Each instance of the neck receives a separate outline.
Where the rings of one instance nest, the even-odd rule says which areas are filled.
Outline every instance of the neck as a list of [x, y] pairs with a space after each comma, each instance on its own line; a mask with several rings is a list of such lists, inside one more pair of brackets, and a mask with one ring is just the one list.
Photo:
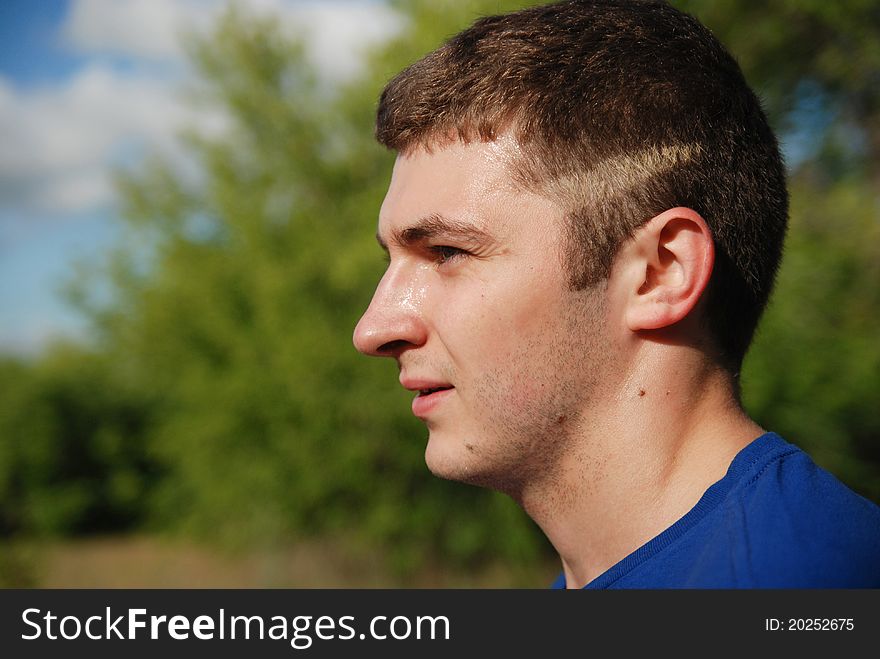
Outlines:
[[588, 421], [573, 431], [569, 447], [543, 479], [527, 483], [516, 496], [523, 508], [542, 529], [560, 555], [568, 587], [580, 588], [684, 516], [711, 485], [723, 477], [736, 453], [764, 432], [739, 407], [731, 375], [707, 364], [701, 354], [688, 348], [647, 347], [642, 357], [590, 410]]

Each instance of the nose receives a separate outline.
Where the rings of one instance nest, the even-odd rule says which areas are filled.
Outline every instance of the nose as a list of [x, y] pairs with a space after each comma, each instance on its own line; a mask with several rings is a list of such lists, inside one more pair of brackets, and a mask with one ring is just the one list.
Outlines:
[[388, 269], [379, 283], [369, 306], [355, 328], [352, 341], [359, 352], [372, 356], [398, 357], [405, 350], [423, 345], [427, 339], [427, 329], [422, 314], [422, 295], [413, 279], [407, 276], [403, 270]]

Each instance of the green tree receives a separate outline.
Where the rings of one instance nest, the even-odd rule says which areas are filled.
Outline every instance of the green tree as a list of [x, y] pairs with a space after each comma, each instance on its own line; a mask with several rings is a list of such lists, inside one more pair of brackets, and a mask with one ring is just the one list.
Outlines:
[[57, 346], [34, 366], [6, 359], [0, 361], [0, 497], [0, 533], [7, 536], [21, 534], [42, 536], [91, 531], [131, 528], [146, 517], [146, 495], [160, 475], [158, 463], [150, 459], [145, 440], [145, 428], [149, 425], [150, 403], [131, 382], [127, 382], [100, 356], [73, 346]]

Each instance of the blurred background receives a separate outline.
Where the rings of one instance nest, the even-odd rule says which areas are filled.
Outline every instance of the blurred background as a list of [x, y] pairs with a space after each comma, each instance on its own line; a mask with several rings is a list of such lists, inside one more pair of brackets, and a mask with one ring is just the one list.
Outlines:
[[[372, 234], [394, 157], [372, 142], [376, 98], [389, 77], [479, 16], [538, 3], [492, 0], [262, 0], [231, 5], [221, 0], [4, 0], [0, 13], [0, 587], [546, 586], [559, 570], [553, 551], [526, 516], [505, 496], [432, 478], [423, 464], [425, 429], [409, 412], [409, 395], [397, 385], [395, 365], [360, 357], [350, 345], [351, 332], [385, 266]], [[785, 148], [792, 198], [791, 227], [777, 289], [741, 376], [747, 408], [762, 425], [784, 434], [862, 495], [880, 502], [880, 46], [880, 7], [871, 0], [777, 2], [682, 0], [672, 3], [698, 16], [730, 47], [761, 96]]]

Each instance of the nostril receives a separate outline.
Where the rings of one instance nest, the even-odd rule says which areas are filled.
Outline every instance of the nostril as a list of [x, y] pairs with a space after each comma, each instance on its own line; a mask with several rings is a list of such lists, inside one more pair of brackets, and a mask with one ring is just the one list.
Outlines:
[[393, 340], [380, 345], [377, 349], [377, 353], [392, 355], [400, 351], [410, 344], [406, 341], [402, 340]]

